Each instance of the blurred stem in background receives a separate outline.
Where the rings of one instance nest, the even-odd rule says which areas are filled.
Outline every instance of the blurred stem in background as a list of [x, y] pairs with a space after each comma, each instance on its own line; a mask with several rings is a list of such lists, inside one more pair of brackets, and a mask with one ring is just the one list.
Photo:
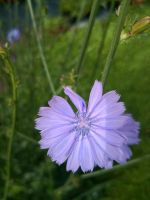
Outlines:
[[[116, 177], [117, 173], [124, 172], [122, 171], [132, 167], [133, 167], [137, 164], [142, 163], [140, 162], [146, 161], [150, 159], [150, 154], [145, 155], [145, 156], [138, 158], [132, 160], [123, 165], [117, 165], [110, 169], [104, 170], [99, 170], [92, 173], [82, 174], [84, 175], [78, 176], [70, 176], [69, 180], [61, 187], [55, 190], [55, 194], [54, 195], [59, 199], [60, 197], [67, 196], [67, 194], [71, 194], [72, 192], [76, 190], [77, 194], [78, 194], [77, 199], [79, 199], [84, 196], [89, 194], [97, 190], [97, 191], [101, 189], [111, 182], [114, 173], [116, 179]], [[85, 189], [85, 191], [81, 193], [80, 190], [80, 186], [82, 185], [90, 179], [91, 180], [95, 180], [96, 177], [98, 181], [98, 183], [92, 189], [90, 188]], [[101, 179], [102, 181], [102, 182], [100, 181]]]
[[118, 19], [118, 23], [117, 23], [115, 31], [113, 37], [109, 53], [108, 54], [104, 68], [102, 76], [102, 80], [103, 86], [105, 86], [110, 70], [112, 62], [116, 52], [120, 39], [121, 32], [123, 28], [125, 21], [128, 9], [128, 8], [130, 1], [131, 0], [123, 0], [121, 4], [121, 8]]
[[[62, 64], [62, 68], [64, 73], [64, 68], [66, 65], [69, 69], [70, 67], [67, 63], [70, 57], [70, 55], [73, 49], [73, 44], [74, 46], [77, 30], [79, 28], [75, 27], [74, 28], [74, 29], [72, 33], [71, 38], [67, 47], [67, 49], [65, 53], [64, 58]], [[80, 7], [80, 11], [77, 18], [76, 22], [76, 26], [78, 25], [84, 13], [84, 10], [86, 6], [87, 0], [83, 0]], [[56, 92], [56, 94], [59, 94], [62, 90], [63, 89], [62, 85], [61, 85]], [[74, 64], [76, 64], [77, 59], [75, 59], [73, 63]]]
[[[67, 62], [70, 56], [70, 54], [72, 50], [74, 44], [75, 36], [76, 38], [77, 27], [75, 27], [73, 32], [72, 35], [70, 42], [67, 48], [66, 52], [64, 56], [63, 66], [63, 68], [66, 63], [67, 65]], [[83, 0], [81, 4], [80, 10], [76, 23], [76, 25], [78, 25], [83, 15], [84, 11], [87, 1], [88, 0]]]
[[11, 3], [8, 3], [7, 5], [8, 19], [9, 24], [8, 22], [9, 25], [9, 29], [12, 29], [13, 25], [13, 21], [12, 12], [11, 5], [12, 7]]
[[16, 109], [17, 91], [17, 86], [14, 73], [12, 64], [10, 60], [9, 59], [8, 53], [3, 49], [1, 49], [0, 53], [0, 57], [2, 61], [3, 65], [4, 63], [4, 68], [6, 72], [9, 76], [11, 81], [12, 91], [12, 100], [11, 104], [12, 108], [12, 122], [10, 130], [8, 137], [8, 145], [6, 153], [6, 179], [4, 187], [4, 193], [3, 200], [6, 200], [8, 196], [9, 185], [10, 181], [10, 177], [11, 163], [12, 145], [14, 136], [16, 120]]
[[150, 159], [150, 154], [148, 154], [144, 156], [139, 158], [134, 159], [130, 161], [123, 165], [117, 165], [110, 169], [98, 171], [92, 172], [94, 173], [85, 174], [81, 175], [81, 178], [84, 179], [92, 178], [94, 177], [101, 176], [108, 173], [112, 173], [113, 171], [120, 170], [130, 167], [136, 164], [141, 162], [141, 161]]
[[22, 133], [18, 131], [16, 132], [19, 137], [25, 139], [27, 141], [31, 142], [33, 144], [38, 145], [38, 141], [31, 137], [27, 136], [27, 135]]
[[102, 54], [102, 53], [104, 46], [107, 34], [107, 33], [109, 26], [109, 21], [105, 22], [104, 21], [103, 26], [102, 35], [99, 45], [97, 52], [97, 54], [95, 64], [93, 68], [93, 70], [91, 74], [91, 78], [92, 82], [95, 78], [95, 77], [98, 67], [100, 68], [99, 65], [101, 66], [103, 64], [99, 64], [103, 62], [101, 61], [100, 61]]
[[111, 18], [115, 3], [115, 0], [113, 0], [111, 4], [111, 6], [109, 10], [106, 12], [109, 12], [108, 15], [107, 19], [103, 20], [105, 21], [100, 23], [103, 23], [101, 24], [102, 36], [100, 39], [99, 47], [98, 47], [96, 59], [95, 64], [93, 68], [93, 70], [91, 74], [91, 81], [95, 80], [95, 76], [98, 68], [100, 64], [100, 68], [102, 65], [102, 61], [100, 60], [102, 55], [103, 47], [104, 49], [105, 42], [107, 35], [107, 34], [109, 27]]
[[83, 42], [82, 49], [81, 47], [81, 52], [79, 56], [79, 58], [77, 64], [77, 77], [76, 84], [79, 78], [80, 71], [83, 64], [83, 61], [85, 56], [86, 50], [88, 46], [89, 41], [92, 31], [95, 20], [96, 14], [99, 4], [99, 0], [94, 0], [92, 6], [91, 12], [90, 14], [89, 23], [85, 37], [84, 41]]
[[48, 82], [53, 95], [55, 95], [56, 94], [53, 82], [51, 76], [50, 71], [49, 73], [48, 67], [44, 54], [40, 39], [38, 32], [38, 31], [34, 15], [32, 6], [31, 1], [32, 0], [27, 0], [27, 5], [28, 3], [29, 10], [31, 17], [32, 22], [34, 31], [35, 32], [35, 36], [37, 41], [37, 47], [38, 45], [39, 54], [44, 68], [44, 72], [45, 71]]
[[14, 10], [15, 15], [14, 19], [15, 23], [15, 26], [17, 26], [19, 17], [19, 8], [18, 4], [19, 6], [19, 1], [16, 1], [15, 6], [14, 4], [15, 8], [15, 12]]

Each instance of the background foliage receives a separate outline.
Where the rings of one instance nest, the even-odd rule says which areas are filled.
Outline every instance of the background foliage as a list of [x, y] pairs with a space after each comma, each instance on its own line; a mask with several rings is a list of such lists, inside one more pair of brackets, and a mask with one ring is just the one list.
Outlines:
[[[135, 200], [145, 200], [150, 199], [149, 184], [150, 186], [150, 175], [149, 171], [150, 165], [149, 159], [145, 159], [130, 167], [127, 167], [91, 178], [84, 179], [80, 178], [81, 173], [80, 171], [74, 175], [65, 171], [65, 165], [59, 166], [52, 162], [46, 155], [46, 151], [41, 151], [38, 144], [40, 138], [39, 134], [34, 128], [34, 123], [39, 107], [47, 104], [47, 102], [52, 96], [43, 68], [38, 49], [34, 31], [33, 30], [27, 3], [24, 2], [25, 13], [24, 20], [24, 29], [18, 22], [18, 13], [12, 22], [13, 26], [21, 27], [21, 37], [19, 41], [11, 45], [9, 50], [13, 64], [17, 83], [17, 115], [16, 126], [12, 149], [11, 168], [11, 178], [8, 199], [15, 200], [23, 200], [30, 199], [34, 200], [47, 199], [81, 199], [124, 200], [128, 199]], [[117, 90], [121, 94], [121, 98], [125, 103], [128, 112], [132, 113], [135, 119], [141, 122], [141, 144], [133, 146], [133, 159], [141, 157], [150, 153], [150, 125], [149, 121], [150, 117], [150, 86], [150, 81], [149, 77], [150, 71], [149, 65], [150, 61], [149, 53], [150, 39], [150, 31], [148, 30], [121, 41], [115, 57], [112, 64], [112, 68], [110, 74], [106, 87], [106, 91], [113, 89]], [[69, 24], [70, 18], [63, 17], [62, 15], [50, 17], [47, 10], [47, 4], [42, 1], [38, 1], [38, 3], [34, 8], [35, 17], [39, 35], [45, 58], [55, 86], [57, 90], [66, 83], [73, 86], [75, 77], [75, 71], [82, 43], [87, 27], [87, 22], [78, 24]], [[118, 18], [114, 10], [110, 18], [107, 35], [94, 76], [93, 75], [93, 70], [96, 64], [97, 54], [104, 28], [107, 23], [107, 18], [96, 18], [94, 28], [91, 36], [80, 77], [77, 90], [85, 99], [88, 99], [89, 92], [94, 79], [100, 79], [103, 67], [109, 50], [116, 21]], [[5, 66], [0, 62], [0, 165], [0, 200], [3, 193], [5, 179], [6, 151], [9, 135], [11, 120], [12, 103], [11, 100], [11, 84]], [[136, 20], [149, 15], [149, 2], [145, 1], [145, 3], [130, 6], [126, 23], [125, 30], [128, 32]], [[60, 0], [60, 12], [68, 9], [72, 16], [78, 16], [78, 11], [81, 6], [80, 1], [70, 1]], [[1, 45], [4, 45], [6, 41], [6, 33], [1, 29]], [[84, 10], [89, 10], [91, 4], [90, 0]], [[7, 4], [7, 8], [11, 16], [11, 5]], [[63, 92], [61, 91], [59, 95], [64, 96]], [[1, 26], [3, 28], [3, 22], [1, 18]]]

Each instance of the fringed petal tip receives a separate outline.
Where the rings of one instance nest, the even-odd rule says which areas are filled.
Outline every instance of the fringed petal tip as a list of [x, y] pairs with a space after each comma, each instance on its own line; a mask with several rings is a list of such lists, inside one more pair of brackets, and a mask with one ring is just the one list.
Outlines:
[[84, 174], [93, 172], [94, 169], [87, 170], [83, 170], [80, 166], [80, 168], [76, 170], [72, 170], [74, 169], [67, 170], [67, 167], [66, 170], [68, 172], [72, 172], [74, 174], [81, 171], [81, 172], [85, 173]]

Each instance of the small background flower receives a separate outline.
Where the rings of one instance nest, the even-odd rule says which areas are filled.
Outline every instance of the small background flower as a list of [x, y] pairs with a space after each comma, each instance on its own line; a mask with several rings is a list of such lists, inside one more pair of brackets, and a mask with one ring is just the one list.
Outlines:
[[9, 30], [7, 34], [7, 41], [11, 43], [12, 44], [17, 41], [20, 40], [21, 34], [20, 30], [18, 28], [14, 28], [10, 30]]

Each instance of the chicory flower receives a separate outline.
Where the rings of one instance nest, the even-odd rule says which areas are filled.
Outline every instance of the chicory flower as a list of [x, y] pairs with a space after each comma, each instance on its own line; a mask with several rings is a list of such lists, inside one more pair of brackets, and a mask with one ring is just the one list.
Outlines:
[[107, 169], [112, 167], [114, 161], [123, 165], [132, 155], [129, 145], [136, 144], [139, 142], [139, 123], [135, 121], [130, 115], [125, 113], [125, 107], [123, 102], [119, 102], [120, 97], [114, 90], [103, 94], [103, 88], [101, 82], [95, 81], [90, 93], [89, 101], [87, 106], [83, 98], [76, 93], [69, 87], [64, 88], [65, 93], [70, 99], [77, 109], [75, 113], [67, 101], [63, 98], [59, 96], [54, 96], [48, 103], [50, 107], [41, 107], [38, 114], [39, 118], [36, 119], [36, 129], [40, 130], [41, 138], [40, 142], [39, 142], [42, 149], [48, 149], [48, 156], [59, 165], [67, 161], [67, 165], [66, 167], [67, 171], [71, 171], [76, 172], [81, 166], [82, 172], [93, 171], [94, 167], [97, 166]]

